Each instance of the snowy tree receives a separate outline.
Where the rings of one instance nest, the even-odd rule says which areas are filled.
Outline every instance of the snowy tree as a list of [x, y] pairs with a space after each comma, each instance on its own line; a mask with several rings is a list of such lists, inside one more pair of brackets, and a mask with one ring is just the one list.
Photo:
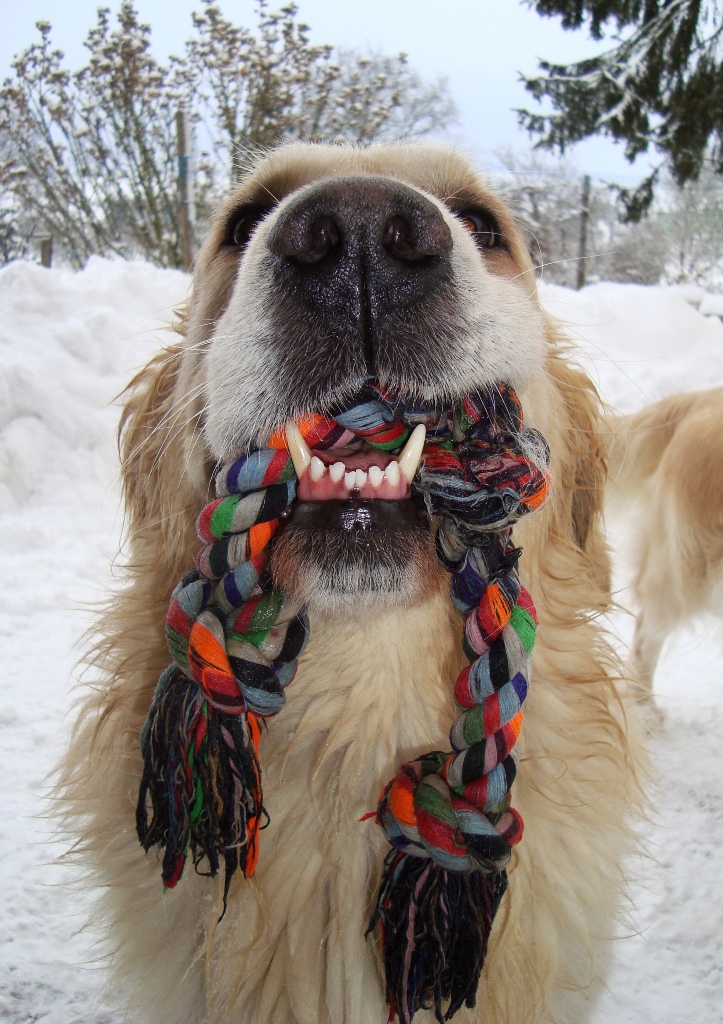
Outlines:
[[291, 139], [319, 141], [336, 139], [364, 143], [385, 139], [414, 138], [445, 128], [457, 117], [445, 80], [425, 84], [407, 64], [406, 56], [359, 55], [352, 51], [310, 45], [308, 26], [298, 20], [298, 9], [293, 3], [271, 13], [265, 0], [257, 0], [259, 22], [257, 35], [225, 19], [219, 6], [211, 0], [202, 0], [203, 11], [192, 15], [196, 36], [187, 43], [185, 69], [199, 103], [199, 116], [227, 164], [232, 182], [245, 170], [257, 151]]
[[376, 54], [359, 56], [355, 51], [341, 49], [333, 53], [329, 65], [316, 70], [316, 76], [309, 83], [309, 104], [305, 103], [303, 93], [292, 135], [299, 138], [316, 139], [338, 139], [359, 144], [404, 139], [417, 139], [431, 133], [447, 129], [456, 119], [456, 110], [444, 78], [426, 84], [417, 73], [408, 66], [406, 53], [390, 56]]
[[[186, 43], [186, 60], [181, 65], [196, 98], [197, 117], [204, 123], [215, 152], [227, 166], [231, 184], [243, 172], [257, 150], [270, 147], [292, 134], [298, 111], [300, 97], [308, 92], [309, 83], [314, 79], [323, 84], [325, 75], [317, 69], [329, 66], [331, 47], [309, 45], [309, 27], [297, 20], [297, 7], [291, 4], [271, 13], [265, 0], [257, 1], [259, 20], [257, 35], [225, 19], [219, 6], [210, 0], [203, 0], [203, 10], [192, 15], [196, 35]], [[316, 100], [323, 102], [322, 94]]]
[[176, 171], [173, 114], [181, 98], [168, 72], [150, 55], [150, 29], [140, 23], [130, 0], [123, 0], [118, 15], [118, 28], [111, 29], [108, 9], [99, 9], [97, 23], [85, 41], [90, 55], [87, 65], [73, 75], [62, 66], [63, 53], [52, 47], [48, 22], [37, 23], [41, 38], [14, 61], [15, 78], [6, 80], [0, 92], [0, 133], [6, 141], [7, 156], [0, 165], [0, 186], [18, 200], [23, 211], [34, 216], [73, 266], [82, 266], [91, 253], [143, 255], [163, 265], [179, 265], [176, 207]]
[[18, 220], [19, 212], [9, 200], [4, 195], [0, 201], [0, 265], [25, 256], [28, 248], [28, 240], [21, 232]]
[[497, 155], [505, 170], [498, 182], [498, 188], [515, 213], [539, 276], [555, 283], [573, 286], [576, 274], [575, 262], [578, 254], [580, 218], [580, 181], [566, 162], [545, 160], [536, 155], [521, 156], [510, 151], [500, 151]]
[[[581, 177], [567, 161], [543, 159], [538, 153], [522, 155], [502, 150], [497, 155], [505, 170], [495, 184], [515, 211], [540, 279], [575, 288], [578, 268], [582, 197]], [[587, 236], [586, 281], [609, 280], [654, 284], [660, 280], [669, 262], [668, 236], [656, 217], [637, 224], [623, 224], [616, 187], [593, 181], [590, 188]]]
[[723, 278], [723, 179], [710, 164], [705, 163], [697, 180], [690, 181], [681, 188], [669, 188], [655, 220], [663, 234], [666, 257], [665, 277], [672, 282], [690, 282], [719, 289]]
[[142, 256], [164, 266], [182, 266], [183, 258], [179, 216], [176, 113], [183, 105], [196, 129], [199, 152], [195, 161], [195, 189], [199, 224], [203, 224], [213, 203], [261, 150], [288, 139], [352, 139], [359, 142], [401, 136], [415, 137], [445, 126], [455, 115], [445, 82], [426, 84], [407, 67], [405, 57], [361, 56], [345, 51], [335, 55], [330, 46], [311, 46], [308, 27], [299, 21], [295, 4], [270, 12], [266, 0], [257, 0], [258, 24], [256, 32], [229, 23], [213, 0], [202, 0], [202, 9], [193, 16], [194, 33], [183, 55], [162, 66], [151, 53], [151, 29], [140, 22], [133, 0], [122, 0], [114, 28], [107, 9], [101, 9], [85, 44], [89, 54], [86, 65], [72, 74], [63, 64], [63, 54], [52, 46], [50, 24], [38, 22], [39, 39], [13, 61], [13, 75], [0, 87], [0, 259], [27, 252], [27, 222], [54, 239], [56, 251], [73, 266], [82, 266], [91, 253]]
[[708, 155], [717, 174], [723, 174], [723, 29], [720, 0], [529, 0], [542, 16], [561, 16], [563, 28], [576, 29], [587, 23], [593, 39], [602, 39], [609, 24], [617, 30], [614, 47], [595, 57], [565, 66], [541, 62], [542, 75], [525, 79], [527, 89], [539, 101], [550, 101], [553, 113], [520, 111], [521, 121], [544, 147], [564, 152], [569, 145], [600, 133], [623, 142], [629, 161], [653, 147], [664, 157], [659, 166], [633, 191], [620, 190], [630, 219], [637, 219], [649, 208], [662, 167], [666, 164], [678, 186], [698, 176]]

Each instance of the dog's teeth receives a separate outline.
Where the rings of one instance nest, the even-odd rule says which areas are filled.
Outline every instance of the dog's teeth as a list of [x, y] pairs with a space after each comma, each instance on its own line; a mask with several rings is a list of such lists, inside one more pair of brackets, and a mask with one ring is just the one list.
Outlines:
[[346, 486], [350, 491], [355, 487], [356, 471], [352, 471], [345, 473], [344, 478], [344, 482]]
[[399, 465], [396, 461], [392, 461], [386, 468], [384, 476], [385, 475], [388, 482], [395, 487], [399, 484], [400, 478], [400, 469]]
[[310, 450], [296, 425], [293, 421], [287, 421], [285, 427], [287, 446], [297, 476], [299, 480], [301, 479], [309, 467], [312, 461], [312, 455]]
[[418, 424], [413, 431], [397, 461], [400, 470], [407, 482], [411, 485], [418, 467], [424, 445], [426, 434], [426, 429], [423, 424]]
[[367, 479], [367, 473], [359, 469], [355, 473], [355, 485], [354, 485], [357, 489], [361, 489], [366, 483]]
[[368, 473], [369, 481], [374, 489], [378, 489], [380, 486], [384, 478], [384, 472], [379, 466], [370, 466]]
[[331, 480], [335, 483], [339, 483], [344, 476], [346, 471], [345, 464], [340, 461], [335, 463], [330, 467], [329, 472]]
[[318, 482], [324, 474], [326, 468], [323, 462], [317, 457], [313, 455], [310, 465], [310, 477], [313, 482]]

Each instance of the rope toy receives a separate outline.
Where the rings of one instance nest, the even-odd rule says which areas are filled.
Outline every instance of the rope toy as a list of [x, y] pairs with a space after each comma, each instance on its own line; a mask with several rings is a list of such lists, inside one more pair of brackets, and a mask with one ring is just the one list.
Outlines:
[[[513, 523], [545, 502], [550, 486], [547, 445], [538, 432], [523, 427], [520, 401], [505, 385], [468, 396], [450, 410], [405, 408], [373, 383], [365, 385], [352, 407], [309, 416], [297, 424], [310, 449], [336, 449], [361, 438], [382, 450], [397, 451], [419, 422], [428, 433], [411, 497], [436, 518], [436, 555], [451, 575], [451, 600], [464, 619], [463, 648], [470, 663], [458, 676], [453, 695], [460, 715], [450, 731], [451, 752], [431, 751], [407, 763], [384, 789], [374, 816], [391, 844], [368, 932], [380, 923], [390, 1018], [410, 1024], [417, 1009], [432, 1007], [440, 1024], [464, 1004], [473, 1008], [493, 919], [507, 885], [506, 869], [512, 846], [522, 839], [523, 821], [511, 806], [509, 792], [516, 773], [515, 743], [519, 734], [537, 623], [533, 602], [516, 574], [520, 551], [510, 542]], [[224, 913], [231, 879], [237, 869], [250, 878], [258, 861], [258, 833], [265, 819], [259, 762], [260, 721], [280, 712], [310, 629], [305, 609], [276, 590], [266, 568], [266, 551], [296, 498], [296, 478], [282, 428], [270, 436], [268, 448], [250, 452], [221, 470], [216, 479], [217, 498], [203, 509], [196, 525], [203, 544], [194, 569], [174, 589], [165, 626], [174, 664], [161, 675], [140, 740], [144, 766], [136, 814], [138, 836], [143, 847], [164, 846], [162, 877], [166, 888], [176, 886], [190, 853], [196, 871], [214, 876], [225, 861]]]

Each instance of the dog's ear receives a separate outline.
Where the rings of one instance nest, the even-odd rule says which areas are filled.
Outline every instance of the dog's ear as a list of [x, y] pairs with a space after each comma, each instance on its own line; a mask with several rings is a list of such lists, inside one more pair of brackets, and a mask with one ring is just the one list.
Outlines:
[[559, 419], [566, 437], [562, 486], [569, 499], [569, 535], [579, 548], [594, 557], [594, 548], [599, 538], [597, 527], [603, 510], [604, 490], [607, 477], [607, 455], [603, 425], [602, 403], [594, 385], [586, 373], [576, 366], [570, 352], [559, 341], [553, 349], [550, 359], [550, 371], [557, 385], [557, 394], [564, 404], [566, 416]]
[[183, 370], [184, 345], [180, 343], [160, 351], [133, 379], [124, 393], [125, 402], [119, 429], [119, 444], [131, 563], [148, 568], [150, 563], [158, 567], [161, 562], [170, 587], [188, 567], [198, 544], [194, 527], [196, 516], [207, 500], [210, 473], [200, 432], [200, 388], [197, 383], [189, 383]]

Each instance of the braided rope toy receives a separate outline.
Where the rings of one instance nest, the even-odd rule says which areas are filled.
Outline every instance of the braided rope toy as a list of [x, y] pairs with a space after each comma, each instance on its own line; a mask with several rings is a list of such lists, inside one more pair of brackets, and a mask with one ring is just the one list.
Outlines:
[[[537, 623], [534, 604], [517, 577], [518, 550], [510, 542], [513, 522], [544, 504], [548, 493], [547, 449], [539, 433], [523, 427], [519, 400], [507, 386], [469, 396], [447, 411], [398, 407], [377, 385], [367, 384], [351, 407], [326, 416], [314, 414], [297, 423], [308, 447], [333, 450], [360, 438], [381, 449], [395, 452], [420, 422], [428, 433], [412, 496], [437, 519], [436, 546], [439, 561], [452, 575], [452, 603], [464, 618], [463, 647], [470, 664], [459, 674], [453, 695], [460, 714], [450, 731], [451, 752], [431, 751], [406, 764], [383, 791], [375, 816], [390, 844], [369, 932], [380, 922], [390, 1018], [410, 1024], [417, 1009], [433, 1007], [438, 1021], [450, 1018], [463, 1004], [473, 1007], [492, 922], [507, 885], [506, 867], [512, 846], [522, 839], [523, 821], [509, 803], [517, 762], [514, 746], [519, 734]], [[138, 836], [144, 849], [164, 847], [162, 878], [167, 889], [177, 885], [189, 852], [196, 869], [214, 876], [225, 861], [224, 912], [231, 879], [238, 868], [250, 878], [258, 860], [258, 832], [265, 817], [259, 761], [260, 721], [281, 711], [310, 629], [304, 608], [275, 589], [266, 567], [266, 550], [295, 500], [297, 479], [282, 430], [277, 430], [266, 448], [250, 452], [221, 470], [216, 479], [217, 498], [203, 509], [196, 525], [203, 544], [194, 569], [175, 587], [165, 625], [174, 664], [161, 675], [140, 741], [144, 764], [136, 815]]]

